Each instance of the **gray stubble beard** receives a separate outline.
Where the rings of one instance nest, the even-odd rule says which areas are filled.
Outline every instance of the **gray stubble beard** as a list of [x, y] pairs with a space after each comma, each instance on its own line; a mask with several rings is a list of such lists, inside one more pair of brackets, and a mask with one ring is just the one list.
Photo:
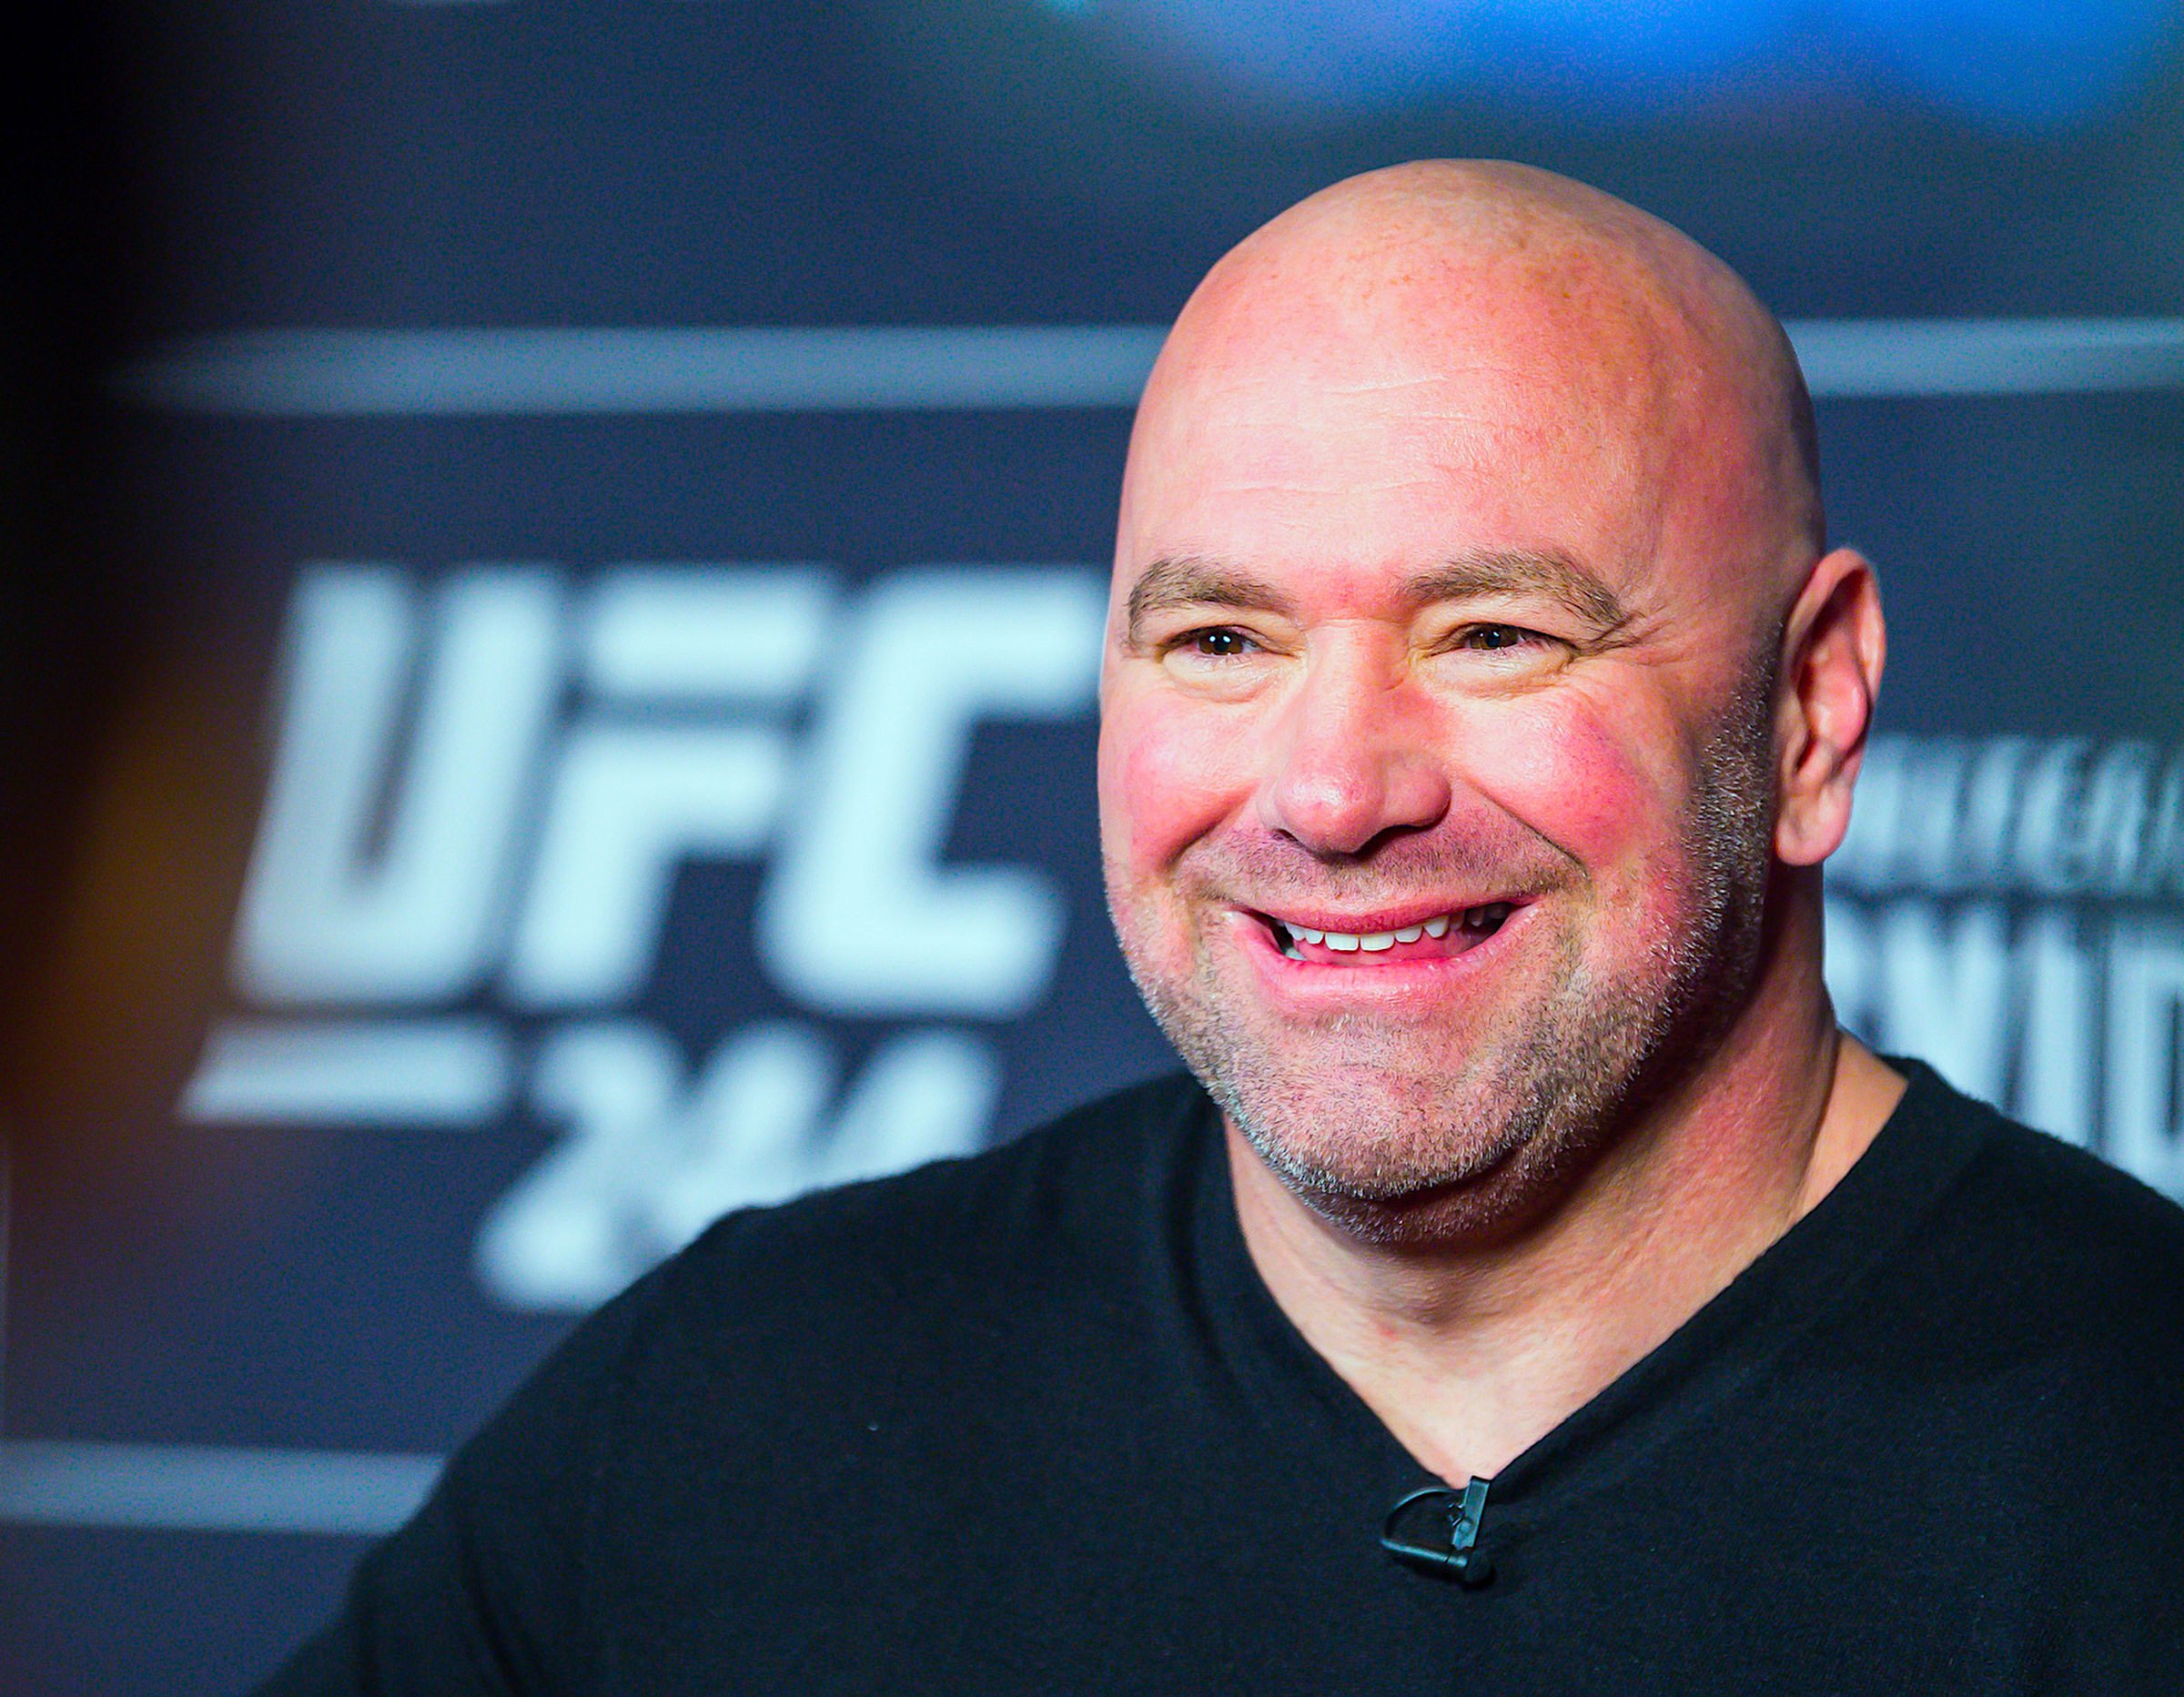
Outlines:
[[[1750, 678], [1700, 756], [1699, 778], [1683, 843], [1691, 925], [1653, 948], [1650, 971], [1613, 983], [1589, 975], [1572, 938], [1551, 1005], [1536, 1011], [1512, 1044], [1497, 1045], [1491, 1075], [1402, 1081], [1419, 1091], [1413, 1112], [1336, 1122], [1327, 1102], [1227, 1009], [1203, 943], [1188, 985], [1163, 985], [1148, 973], [1117, 912], [1130, 974], [1158, 1024], [1250, 1146], [1294, 1195], [1353, 1235], [1394, 1245], [1491, 1237], [1538, 1215], [1656, 1101], [1711, 1056], [1749, 997], [1760, 964], [1773, 819], [1772, 669]], [[1354, 1036], [1360, 1065], [1385, 1034], [1346, 1013], [1322, 1027], [1330, 1037]]]

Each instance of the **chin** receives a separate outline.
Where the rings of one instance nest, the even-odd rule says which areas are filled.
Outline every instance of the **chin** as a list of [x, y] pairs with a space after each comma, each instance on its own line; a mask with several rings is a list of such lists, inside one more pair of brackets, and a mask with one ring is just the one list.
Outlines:
[[1267, 1076], [1259, 1066], [1226, 1067], [1215, 1077], [1216, 1094], [1237, 1127], [1284, 1179], [1316, 1191], [1383, 1202], [1477, 1179], [1499, 1166], [1539, 1130], [1544, 1114], [1538, 1100], [1516, 1098], [1474, 1064], [1411, 1073], [1398, 1058], [1355, 1057], [1330, 1066]]
[[1413, 1076], [1388, 1065], [1358, 1060], [1309, 1077], [1239, 1076], [1228, 1068], [1205, 1080], [1232, 1123], [1281, 1183], [1308, 1206], [1357, 1237], [1394, 1245], [1486, 1238], [1521, 1226], [1546, 1208], [1584, 1167], [1606, 1121], [1596, 1102], [1557, 1089], [1532, 1058], [1500, 1055]]
[[1305, 1029], [1285, 1023], [1268, 1030], [1241, 997], [1222, 995], [1202, 976], [1138, 984], [1168, 1036], [1268, 1168], [1304, 1204], [1359, 1238], [1392, 1245], [1484, 1244], [1514, 1233], [1552, 1209], [1703, 1052], [1702, 1030], [1723, 992], [1734, 996], [1737, 975], [1702, 970], [1688, 957], [1674, 967], [1607, 975], [1570, 963], [1520, 997], [1503, 1017], [1460, 1032], [1342, 1017]]

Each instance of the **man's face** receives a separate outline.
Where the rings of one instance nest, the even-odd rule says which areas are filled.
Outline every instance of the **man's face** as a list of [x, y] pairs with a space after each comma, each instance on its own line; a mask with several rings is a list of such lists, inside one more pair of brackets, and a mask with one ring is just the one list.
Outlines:
[[1360, 1200], [1386, 1229], [1390, 1202], [1503, 1220], [1561, 1184], [1669, 1058], [1704, 1042], [1750, 988], [1769, 846], [1771, 653], [1732, 559], [1714, 559], [1704, 504], [1675, 500], [1677, 432], [1648, 428], [1675, 403], [1645, 363], [1617, 370], [1613, 346], [1512, 358], [1507, 325], [1464, 346], [1407, 350], [1366, 334], [1239, 349], [1210, 343], [1157, 379], [1134, 443], [1104, 678], [1099, 802], [1110, 903], [1130, 969], [1168, 1035], [1275, 1170], [1330, 1213]]

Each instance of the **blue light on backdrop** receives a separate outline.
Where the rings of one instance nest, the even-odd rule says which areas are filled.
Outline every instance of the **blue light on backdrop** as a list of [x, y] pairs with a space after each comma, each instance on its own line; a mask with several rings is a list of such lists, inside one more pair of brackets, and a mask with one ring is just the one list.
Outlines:
[[1586, 109], [1651, 117], [1703, 116], [1708, 106], [1764, 99], [1804, 106], [1835, 99], [1899, 101], [2003, 126], [2066, 125], [2111, 116], [2139, 93], [2174, 31], [2175, 11], [2165, 0], [2097, 0], [2030, 5], [1997, 0], [1046, 0], [1124, 56], [1151, 62], [1192, 82], [1278, 111], [1361, 115], [1448, 100], [1554, 101], [1580, 116]]
[[2027, 5], [2008, 0], [1926, 0], [1916, 5], [1895, 0], [1833, 0], [1834, 8], [1878, 69], [1946, 108], [2008, 124], [2042, 126], [2111, 116], [2140, 91], [2176, 37], [2177, 10], [2165, 0], [2058, 0]]

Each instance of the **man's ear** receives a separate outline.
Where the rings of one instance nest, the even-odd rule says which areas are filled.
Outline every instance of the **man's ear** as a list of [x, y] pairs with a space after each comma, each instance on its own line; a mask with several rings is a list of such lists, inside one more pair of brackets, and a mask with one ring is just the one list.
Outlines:
[[1885, 662], [1886, 632], [1876, 578], [1871, 564], [1852, 550], [1836, 550], [1816, 562], [1785, 622], [1776, 722], [1777, 796], [1773, 847], [1779, 859], [1793, 865], [1815, 865], [1840, 845], [1849, 824], [1853, 788], [1866, 742]]

